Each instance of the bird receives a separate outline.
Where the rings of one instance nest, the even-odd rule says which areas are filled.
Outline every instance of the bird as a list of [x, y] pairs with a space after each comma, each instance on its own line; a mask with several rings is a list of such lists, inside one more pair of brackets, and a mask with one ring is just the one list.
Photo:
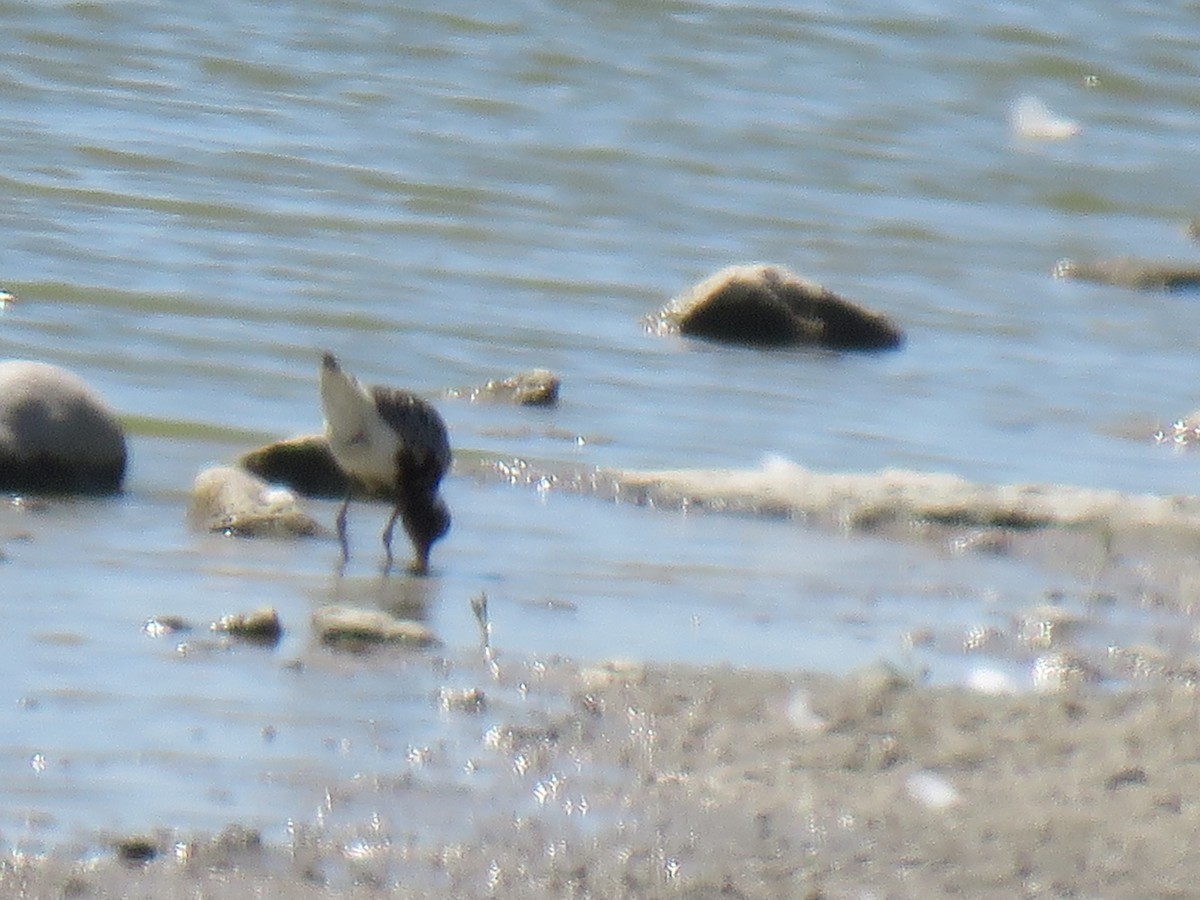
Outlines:
[[344, 567], [350, 558], [345, 522], [356, 481], [369, 492], [387, 495], [394, 500], [394, 509], [381, 536], [386, 554], [384, 572], [390, 571], [393, 561], [392, 540], [395, 523], [400, 519], [416, 553], [410, 569], [414, 574], [427, 574], [431, 547], [449, 531], [451, 520], [449, 508], [439, 493], [440, 483], [451, 462], [452, 453], [444, 420], [431, 404], [409, 391], [380, 385], [365, 386], [342, 368], [334, 354], [324, 351], [320, 370], [319, 391], [325, 422], [325, 431], [334, 460], [351, 483], [336, 520]]

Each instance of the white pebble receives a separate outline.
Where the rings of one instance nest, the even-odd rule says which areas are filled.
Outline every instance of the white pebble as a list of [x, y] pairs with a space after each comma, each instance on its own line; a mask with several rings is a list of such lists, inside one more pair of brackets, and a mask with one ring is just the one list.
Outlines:
[[788, 704], [786, 713], [789, 720], [798, 730], [813, 732], [825, 730], [828, 722], [813, 710], [810, 705], [808, 693], [802, 690], [797, 690], [792, 696]]
[[922, 770], [909, 775], [906, 781], [906, 790], [911, 797], [931, 809], [945, 809], [958, 803], [961, 799], [960, 795], [948, 781], [933, 772]]
[[987, 695], [1002, 695], [1016, 693], [1018, 688], [1014, 679], [1006, 673], [996, 669], [978, 668], [970, 672], [966, 681], [967, 687], [975, 692]]

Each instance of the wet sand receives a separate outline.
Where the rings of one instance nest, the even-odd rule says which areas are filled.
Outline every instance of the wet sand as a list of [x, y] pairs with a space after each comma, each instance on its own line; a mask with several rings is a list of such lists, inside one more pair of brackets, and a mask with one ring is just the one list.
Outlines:
[[[294, 824], [285, 841], [269, 840], [235, 822], [218, 836], [174, 833], [87, 836], [44, 855], [11, 855], [0, 861], [0, 896], [51, 897], [834, 897], [1191, 896], [1200, 880], [1200, 858], [1191, 850], [1200, 823], [1200, 672], [1194, 634], [1164, 634], [1156, 646], [1081, 647], [1048, 612], [1042, 628], [1014, 621], [1011, 633], [988, 637], [1026, 655], [1038, 690], [1017, 691], [1002, 679], [978, 681], [975, 687], [922, 684], [921, 674], [876, 667], [843, 676], [630, 662], [513, 659], [467, 650], [444, 665], [477, 681], [479, 703], [444, 698], [446, 716], [478, 726], [465, 771], [461, 758], [430, 747], [426, 777], [364, 775], [325, 786], [329, 818]], [[1164, 607], [1191, 617], [1200, 570], [1193, 558], [1195, 529], [1166, 512], [1162, 522], [1147, 516], [1042, 527], [1000, 527], [967, 519], [873, 518], [868, 531], [942, 543], [949, 552], [1004, 553], [1088, 578], [1099, 606]], [[370, 665], [388, 666], [387, 651], [378, 651]], [[339, 819], [337, 809], [375, 811]]]
[[[0, 865], [0, 895], [32, 897], [477, 897], [671, 897], [1188, 896], [1200, 878], [1200, 860], [1192, 850], [1200, 819], [1200, 704], [1193, 683], [1155, 678], [1132, 689], [1115, 691], [1087, 684], [1046, 693], [993, 696], [958, 688], [921, 687], [882, 667], [843, 677], [624, 664], [582, 670], [562, 661], [548, 666], [512, 665], [505, 678], [527, 678], [546, 712], [490, 729], [479, 754], [501, 759], [513, 774], [490, 793], [454, 792], [424, 798], [430, 822], [398, 817], [339, 829], [297, 828], [289, 846], [272, 846], [236, 825], [214, 839], [166, 833], [146, 837], [156, 857], [121, 861], [113, 848], [64, 849], [46, 858], [9, 858]], [[381, 809], [413, 810], [418, 786], [359, 779], [330, 787], [333, 798], [374, 793]], [[124, 856], [143, 857], [148, 847], [124, 846]]]

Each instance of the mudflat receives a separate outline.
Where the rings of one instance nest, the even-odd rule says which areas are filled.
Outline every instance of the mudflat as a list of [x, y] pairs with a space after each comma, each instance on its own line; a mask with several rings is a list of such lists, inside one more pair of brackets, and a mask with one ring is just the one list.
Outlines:
[[[268, 839], [238, 821], [216, 835], [179, 833], [168, 823], [156, 834], [85, 837], [74, 845], [0, 858], [0, 897], [605, 897], [1187, 897], [1200, 885], [1200, 858], [1192, 849], [1200, 824], [1200, 673], [1194, 634], [1159, 634], [1155, 645], [1075, 644], [1075, 621], [1049, 599], [1002, 633], [979, 635], [998, 654], [1014, 653], [1031, 666], [1031, 678], [1019, 684], [979, 668], [970, 685], [927, 684], [922, 673], [879, 665], [842, 675], [642, 662], [509, 659], [500, 653], [451, 650], [445, 665], [478, 680], [476, 688], [439, 693], [437, 701], [452, 722], [471, 722], [467, 759], [432, 748], [422, 775], [369, 773], [323, 785], [327, 809], [372, 810], [356, 818], [295, 823], [284, 840]], [[948, 551], [1011, 555], [1078, 576], [1091, 586], [1086, 610], [1147, 606], [1193, 617], [1197, 582], [1195, 501], [1027, 489], [982, 508], [958, 481], [949, 485], [970, 502], [916, 507], [935, 494], [909, 491], [904, 482], [869, 507], [887, 514], [848, 518], [872, 533], [937, 542]], [[791, 490], [765, 506], [823, 519], [808, 506], [807, 476], [789, 472]], [[762, 493], [737, 485], [736, 500], [730, 507], [763, 510]], [[323, 655], [295, 661], [305, 666], [355, 658]], [[976, 652], [974, 635], [959, 635], [963, 653]], [[828, 490], [822, 496], [858, 498], [864, 491]], [[668, 492], [658, 475], [647, 490]], [[387, 649], [371, 665], [389, 666]]]
[[[396, 816], [389, 829], [365, 822], [354, 834], [298, 830], [289, 846], [272, 846], [236, 824], [213, 838], [165, 833], [83, 859], [67, 849], [40, 857], [9, 857], [0, 864], [0, 895], [34, 897], [548, 897], [672, 897], [1189, 896], [1200, 879], [1193, 838], [1200, 830], [1200, 700], [1190, 680], [1158, 677], [1118, 690], [1086, 683], [1048, 692], [992, 695], [962, 688], [921, 686], [882, 666], [843, 677], [699, 667], [614, 664], [582, 669], [562, 660], [536, 670], [541, 713], [489, 729], [486, 752], [501, 757], [516, 773], [492, 796], [466, 790], [436, 803], [453, 827]], [[420, 808], [405, 798], [414, 788], [358, 778], [332, 792], [378, 792], [379, 807]], [[513, 666], [505, 678], [531, 677]]]

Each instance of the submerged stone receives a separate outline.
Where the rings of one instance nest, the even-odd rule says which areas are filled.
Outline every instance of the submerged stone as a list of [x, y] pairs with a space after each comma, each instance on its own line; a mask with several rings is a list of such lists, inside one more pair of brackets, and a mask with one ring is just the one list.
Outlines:
[[1019, 614], [1016, 621], [1016, 637], [1022, 644], [1033, 650], [1048, 650], [1061, 645], [1084, 623], [1083, 617], [1062, 607], [1050, 605], [1043, 605]]
[[1041, 484], [990, 485], [973, 483], [951, 474], [888, 470], [872, 473], [820, 473], [784, 460], [773, 460], [757, 470], [703, 470], [625, 471], [608, 473], [626, 500], [664, 507], [706, 508], [762, 514], [769, 513], [839, 524], [843, 528], [873, 527], [881, 520], [964, 528], [1003, 528], [1014, 532], [1047, 528], [1084, 528], [1101, 532], [1151, 527], [1200, 534], [1200, 497], [1135, 495], [1116, 491]]
[[128, 460], [124, 431], [107, 404], [77, 375], [61, 367], [34, 361], [14, 360], [0, 362], [0, 490], [72, 494], [119, 492]]
[[538, 368], [503, 379], [494, 379], [477, 388], [450, 391], [449, 396], [466, 398], [472, 402], [482, 401], [509, 402], [526, 406], [552, 406], [557, 404], [561, 382], [558, 376], [549, 370]]
[[474, 714], [484, 712], [487, 706], [485, 693], [480, 688], [459, 688], [441, 687], [434, 693], [434, 700], [439, 707], [449, 712], [458, 712]]
[[289, 490], [271, 485], [240, 469], [229, 467], [217, 467], [200, 472], [194, 484], [188, 519], [197, 527], [210, 531], [245, 537], [272, 536], [314, 536], [320, 532], [320, 527], [313, 518], [301, 509], [296, 495]]
[[283, 628], [277, 610], [272, 607], [266, 607], [247, 613], [227, 614], [212, 625], [212, 630], [251, 642], [265, 644], [275, 644], [281, 639]]
[[1042, 692], [1057, 692], [1079, 687], [1084, 685], [1101, 683], [1103, 675], [1086, 657], [1072, 650], [1060, 650], [1046, 653], [1036, 658], [1031, 667], [1031, 677], [1035, 690]]
[[313, 613], [312, 622], [314, 631], [322, 643], [334, 646], [357, 648], [373, 644], [398, 644], [419, 647], [435, 646], [441, 643], [428, 626], [414, 620], [399, 618], [383, 611], [333, 605], [319, 608]]
[[903, 331], [883, 314], [864, 308], [811, 281], [801, 278], [781, 267], [764, 265], [746, 265], [726, 267], [670, 302], [647, 322], [652, 330], [662, 334], [683, 334], [721, 342], [757, 346], [814, 346], [839, 350], [881, 350], [898, 348], [904, 341]]
[[147, 636], [157, 638], [192, 631], [192, 625], [181, 616], [173, 615], [158, 615], [148, 619], [143, 623], [142, 630]]
[[1089, 261], [1061, 260], [1055, 265], [1053, 273], [1056, 278], [1079, 280], [1149, 291], [1171, 291], [1200, 289], [1200, 264], [1123, 257]]

